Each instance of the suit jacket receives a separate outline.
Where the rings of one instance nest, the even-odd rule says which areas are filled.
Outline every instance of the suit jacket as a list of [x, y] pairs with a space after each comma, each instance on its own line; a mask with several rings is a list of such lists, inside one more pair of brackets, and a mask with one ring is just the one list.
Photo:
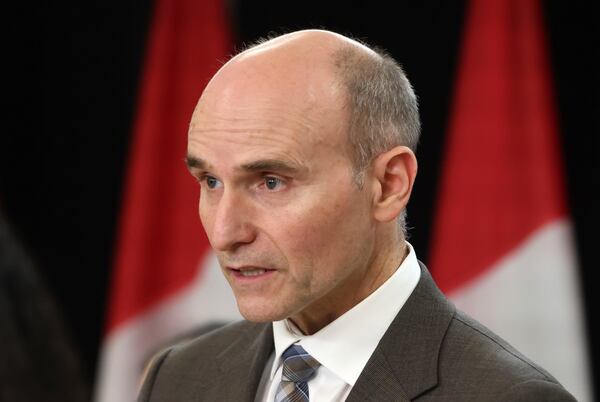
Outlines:
[[[375, 401], [379, 402], [394, 401], [575, 401], [573, 397], [547, 372], [525, 357], [488, 329], [456, 309], [439, 291], [425, 267], [421, 266], [421, 280], [384, 335], [347, 398], [349, 402]], [[139, 395], [138, 402], [253, 401], [266, 363], [274, 349], [271, 323], [252, 323], [244, 321], [229, 325], [184, 344], [169, 349], [155, 359]]]

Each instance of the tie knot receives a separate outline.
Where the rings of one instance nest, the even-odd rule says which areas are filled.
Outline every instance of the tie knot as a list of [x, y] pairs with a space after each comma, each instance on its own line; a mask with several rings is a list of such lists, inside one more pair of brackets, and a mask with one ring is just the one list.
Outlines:
[[293, 345], [286, 349], [282, 355], [283, 363], [283, 380], [291, 381], [296, 383], [299, 382], [306, 382], [313, 376], [320, 365], [320, 363], [309, 354], [299, 345]]

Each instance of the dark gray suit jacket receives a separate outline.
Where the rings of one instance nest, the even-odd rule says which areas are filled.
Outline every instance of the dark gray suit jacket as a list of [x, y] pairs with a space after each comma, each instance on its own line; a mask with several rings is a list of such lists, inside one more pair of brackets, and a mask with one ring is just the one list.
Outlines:
[[[371, 401], [375, 402], [416, 400], [421, 401], [571, 401], [575, 400], [550, 374], [529, 360], [492, 332], [456, 309], [437, 288], [427, 270], [422, 266], [421, 280], [383, 337], [346, 400], [353, 402]], [[266, 363], [274, 349], [271, 324], [239, 322], [202, 336], [186, 344], [174, 347], [157, 356], [147, 376], [139, 397], [139, 402], [253, 401]]]

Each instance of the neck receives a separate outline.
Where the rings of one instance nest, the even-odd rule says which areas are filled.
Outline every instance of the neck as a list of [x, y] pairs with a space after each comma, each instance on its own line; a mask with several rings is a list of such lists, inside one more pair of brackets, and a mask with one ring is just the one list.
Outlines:
[[312, 335], [335, 320], [362, 301], [377, 289], [393, 275], [408, 253], [408, 248], [403, 238], [400, 242], [395, 242], [374, 252], [371, 259], [365, 268], [350, 276], [337, 286], [335, 294], [329, 294], [314, 302], [302, 311], [289, 318], [304, 335]]

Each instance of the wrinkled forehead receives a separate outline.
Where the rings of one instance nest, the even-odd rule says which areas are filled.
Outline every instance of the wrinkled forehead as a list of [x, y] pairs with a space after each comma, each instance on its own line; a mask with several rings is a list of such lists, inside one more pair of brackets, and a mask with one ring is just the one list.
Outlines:
[[312, 140], [338, 143], [344, 138], [346, 120], [345, 94], [332, 65], [326, 59], [311, 63], [302, 57], [304, 53], [280, 54], [270, 55], [267, 50], [260, 53], [241, 57], [229, 63], [213, 78], [202, 95], [195, 110], [190, 123], [190, 136], [201, 127], [234, 131], [252, 127], [259, 129], [280, 129], [281, 134], [304, 134], [306, 142]]

